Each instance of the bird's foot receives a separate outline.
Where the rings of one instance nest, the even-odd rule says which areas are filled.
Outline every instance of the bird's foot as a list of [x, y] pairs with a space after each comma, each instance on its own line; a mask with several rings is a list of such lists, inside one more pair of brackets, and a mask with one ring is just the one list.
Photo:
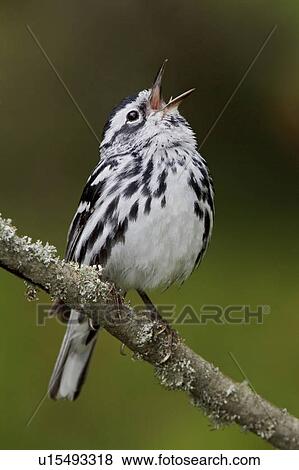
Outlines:
[[121, 343], [120, 350], [120, 355], [123, 356], [127, 356], [126, 352], [125, 351], [126, 345], [123, 343]]
[[174, 350], [176, 349], [178, 336], [176, 331], [174, 331], [166, 321], [162, 319], [162, 324], [161, 322], [157, 325], [155, 333], [155, 337], [160, 339], [162, 334], [165, 337], [160, 341], [162, 342], [161, 347], [161, 355], [163, 354], [162, 359], [158, 363], [159, 365], [164, 363], [169, 360]]
[[97, 331], [99, 329], [99, 325], [91, 318], [88, 318], [88, 321], [89, 329], [93, 331]]

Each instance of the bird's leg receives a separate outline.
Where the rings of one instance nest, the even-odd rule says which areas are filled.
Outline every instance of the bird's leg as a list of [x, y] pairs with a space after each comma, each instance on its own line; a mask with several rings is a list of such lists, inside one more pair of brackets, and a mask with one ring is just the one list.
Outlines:
[[156, 318], [161, 320], [164, 322], [163, 318], [162, 317], [153, 303], [149, 297], [146, 293], [146, 292], [141, 290], [137, 290], [138, 293], [140, 297], [145, 305], [151, 312], [155, 314]]
[[165, 321], [161, 315], [158, 311], [156, 307], [153, 303], [149, 297], [146, 293], [146, 292], [139, 290], [137, 290], [138, 293], [141, 298], [146, 306], [148, 307], [150, 311], [154, 313], [156, 319], [158, 319], [165, 325], [157, 332], [157, 336], [158, 335], [164, 332], [169, 326]]
[[163, 325], [156, 333], [157, 337], [166, 331], [167, 337], [166, 354], [160, 362], [160, 364], [164, 363], [168, 360], [171, 355], [172, 351], [172, 347], [175, 341], [174, 341], [177, 336], [175, 331], [171, 329], [169, 324], [163, 318], [149, 297], [145, 292], [141, 290], [136, 290], [144, 303], [155, 316], [155, 319], [158, 319]]

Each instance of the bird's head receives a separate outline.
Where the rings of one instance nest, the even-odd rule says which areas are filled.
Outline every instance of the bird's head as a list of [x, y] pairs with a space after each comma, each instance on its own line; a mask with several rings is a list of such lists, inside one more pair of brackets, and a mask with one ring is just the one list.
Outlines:
[[134, 96], [126, 98], [113, 110], [107, 122], [104, 127], [103, 138], [101, 145], [101, 150], [110, 153], [125, 151], [129, 149], [137, 149], [151, 145], [167, 147], [174, 147], [176, 142], [187, 143], [185, 144], [196, 145], [194, 134], [188, 123], [180, 114], [178, 110], [179, 105], [194, 91], [194, 88], [189, 90], [173, 99], [172, 97], [167, 103], [163, 100], [162, 93], [162, 78], [167, 60], [165, 60], [159, 70], [151, 88], [140, 92]]

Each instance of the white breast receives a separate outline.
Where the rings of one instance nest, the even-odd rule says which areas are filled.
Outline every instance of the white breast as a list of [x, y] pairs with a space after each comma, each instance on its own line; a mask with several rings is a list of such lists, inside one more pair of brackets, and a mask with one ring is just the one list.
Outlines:
[[[196, 259], [203, 246], [204, 223], [196, 215], [194, 211], [194, 203], [197, 199], [194, 192], [187, 182], [188, 171], [179, 167], [177, 173], [173, 174], [170, 170], [167, 179], [167, 188], [165, 194], [165, 208], [161, 204], [162, 198], [152, 198], [151, 205], [151, 210], [149, 214], [144, 213], [146, 198], [138, 194], [130, 201], [130, 205], [139, 200], [138, 216], [136, 221], [129, 221], [128, 227], [125, 237], [125, 243], [119, 243], [114, 246], [104, 271], [106, 275], [124, 289], [152, 289], [157, 287], [169, 285], [176, 281], [182, 281], [188, 277], [194, 268]], [[123, 201], [123, 208], [120, 201], [120, 217], [128, 211], [128, 201]], [[207, 204], [202, 203], [203, 213]]]
[[[177, 148], [165, 150], [164, 146], [159, 149], [155, 146], [147, 152], [146, 157], [135, 161], [131, 155], [119, 156], [114, 164], [110, 166], [110, 161], [96, 172], [96, 177], [90, 187], [95, 190], [105, 181], [86, 223], [83, 227], [77, 240], [74, 259], [85, 264], [103, 264], [103, 273], [123, 289], [151, 289], [168, 285], [185, 280], [191, 273], [196, 263], [201, 260], [210, 237], [213, 220], [211, 201], [206, 195], [212, 193], [205, 163], [193, 147], [188, 153], [178, 153]], [[144, 180], [148, 163], [152, 163], [150, 172], [145, 185]], [[119, 237], [117, 226], [125, 221], [125, 228]], [[132, 182], [137, 185], [128, 195], [127, 188]], [[131, 210], [134, 205], [138, 205], [138, 212], [132, 217]], [[161, 176], [164, 172], [165, 185], [161, 187]], [[195, 203], [201, 215], [195, 212]], [[190, 184], [190, 174], [195, 184]], [[105, 262], [100, 256], [104, 251]]]

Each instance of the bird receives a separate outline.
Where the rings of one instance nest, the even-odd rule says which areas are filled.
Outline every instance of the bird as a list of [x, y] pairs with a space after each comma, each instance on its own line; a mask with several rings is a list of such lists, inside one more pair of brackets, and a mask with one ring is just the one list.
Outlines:
[[[69, 229], [65, 259], [83, 265], [101, 266], [104, 278], [110, 280], [124, 292], [135, 289], [145, 303], [151, 303], [147, 291], [158, 288], [168, 288], [171, 284], [184, 282], [201, 262], [210, 240], [214, 221], [214, 195], [213, 182], [205, 159], [199, 154], [196, 136], [188, 122], [179, 112], [179, 106], [195, 89], [188, 90], [165, 103], [162, 93], [162, 80], [167, 59], [160, 68], [151, 87], [124, 99], [112, 111], [103, 129], [99, 162], [88, 178], [76, 212]], [[100, 324], [95, 326], [80, 312], [70, 308], [68, 325], [49, 385], [48, 391], [50, 398], [74, 400], [78, 397], [85, 379], [89, 363], [100, 329]]]

